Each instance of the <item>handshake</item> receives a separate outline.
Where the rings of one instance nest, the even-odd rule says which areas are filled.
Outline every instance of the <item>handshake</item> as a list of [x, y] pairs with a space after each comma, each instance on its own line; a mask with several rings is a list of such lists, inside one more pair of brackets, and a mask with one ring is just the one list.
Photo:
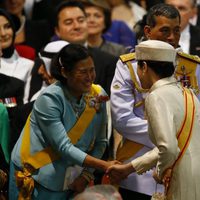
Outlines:
[[107, 167], [106, 172], [104, 178], [106, 177], [107, 181], [108, 179], [110, 183], [114, 185], [118, 185], [120, 182], [122, 180], [126, 178], [127, 178], [128, 175], [134, 172], [135, 172], [135, 170], [132, 165], [131, 163], [123, 164], [120, 162], [116, 160], [112, 161], [108, 161], [107, 163]]
[[[107, 167], [105, 175], [107, 179], [110, 183], [114, 185], [118, 185], [120, 182], [122, 180], [126, 178], [127, 178], [128, 175], [136, 171], [134, 167], [133, 167], [131, 162], [124, 164], [116, 160], [112, 161], [108, 161], [108, 167]], [[156, 173], [156, 171], [154, 171], [152, 175], [156, 182], [164, 185], [166, 190], [168, 190], [168, 189], [172, 174], [172, 169], [170, 168], [166, 170], [165, 171], [161, 180], [158, 177]]]

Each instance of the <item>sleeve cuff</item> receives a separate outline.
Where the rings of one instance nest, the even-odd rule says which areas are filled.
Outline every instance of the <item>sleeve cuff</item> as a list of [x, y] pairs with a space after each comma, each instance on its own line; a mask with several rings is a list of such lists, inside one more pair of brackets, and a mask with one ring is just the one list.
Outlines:
[[137, 174], [142, 174], [156, 166], [157, 161], [158, 157], [158, 150], [159, 149], [155, 148], [154, 149], [148, 152], [142, 156], [141, 156], [137, 158], [132, 161], [131, 162], [131, 163], [133, 167], [136, 171]]

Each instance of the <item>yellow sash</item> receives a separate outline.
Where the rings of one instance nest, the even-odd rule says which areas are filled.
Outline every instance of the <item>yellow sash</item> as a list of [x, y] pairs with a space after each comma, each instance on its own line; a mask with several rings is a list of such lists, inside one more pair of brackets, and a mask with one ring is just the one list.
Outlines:
[[183, 123], [177, 135], [178, 143], [178, 145], [180, 149], [180, 153], [176, 161], [173, 166], [175, 166], [175, 165], [182, 157], [189, 144], [190, 139], [191, 139], [194, 122], [195, 107], [193, 94], [189, 89], [185, 88], [184, 89], [184, 93], [185, 111], [185, 115]]
[[[183, 88], [184, 92], [185, 111], [185, 115], [181, 128], [178, 133], [177, 136], [178, 140], [178, 144], [181, 152], [177, 161], [182, 157], [189, 143], [189, 141], [191, 137], [194, 120], [194, 115], [195, 109], [193, 96], [192, 92], [188, 89], [187, 88]], [[134, 156], [138, 151], [144, 147], [144, 145], [142, 144], [136, 143], [136, 142], [125, 139], [124, 143], [118, 147], [116, 155], [116, 159], [122, 162]]]
[[[176, 164], [180, 161], [184, 154], [189, 144], [192, 134], [193, 127], [194, 123], [194, 119], [195, 109], [194, 98], [192, 93], [189, 89], [185, 88], [184, 89], [185, 115], [182, 126], [181, 127], [177, 135], [179, 150], [180, 148], [180, 152], [178, 157], [171, 168], [171, 175], [172, 173], [174, 168]], [[167, 197], [170, 186], [170, 182], [168, 188], [165, 188], [165, 193]], [[166, 172], [168, 170], [167, 168]]]
[[[16, 171], [16, 179], [17, 185], [20, 189], [20, 191], [18, 199], [21, 200], [27, 200], [31, 199], [31, 195], [34, 188], [34, 181], [31, 176], [34, 171], [44, 166], [53, 162], [54, 161], [59, 159], [60, 155], [56, 152], [50, 147], [48, 147], [32, 155], [30, 153], [30, 114], [24, 128], [24, 134], [22, 139], [21, 150], [21, 161], [23, 165], [23, 172], [21, 171]], [[91, 90], [90, 94], [88, 95], [89, 97], [86, 101], [86, 107], [85, 109], [76, 123], [67, 134], [68, 136], [71, 140], [72, 144], [74, 144], [79, 140], [94, 117], [96, 113], [96, 111], [94, 107], [90, 107], [88, 102], [89, 98], [99, 94], [102, 88], [98, 86], [93, 84]]]
[[130, 140], [126, 139], [125, 138], [124, 142], [123, 142], [118, 146], [116, 154], [116, 159], [122, 162], [126, 160], [127, 160], [135, 155], [139, 150], [143, 148], [144, 145], [140, 144]]

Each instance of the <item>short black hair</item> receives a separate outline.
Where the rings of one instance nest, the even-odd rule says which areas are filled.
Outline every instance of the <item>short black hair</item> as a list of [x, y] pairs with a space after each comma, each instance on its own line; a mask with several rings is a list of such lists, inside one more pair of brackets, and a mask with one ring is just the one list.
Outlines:
[[149, 68], [150, 67], [160, 78], [164, 78], [169, 77], [173, 75], [175, 70], [174, 64], [171, 62], [155, 61], [150, 61], [138, 60], [138, 63], [139, 67], [142, 67], [144, 62], [146, 62]]
[[77, 0], [67, 0], [69, 1], [64, 1], [57, 5], [59, 6], [56, 7], [55, 14], [55, 19], [54, 24], [56, 28], [58, 26], [59, 16], [60, 12], [64, 9], [68, 7], [76, 7], [80, 8], [83, 12], [86, 17], [86, 13], [84, 8], [83, 3]]
[[148, 26], [149, 25], [151, 27], [155, 27], [156, 25], [156, 17], [159, 16], [163, 16], [170, 19], [174, 19], [178, 17], [179, 18], [179, 22], [181, 22], [181, 17], [179, 11], [173, 6], [168, 4], [160, 3], [155, 5], [148, 11], [146, 21]]
[[62, 48], [55, 56], [52, 60], [50, 69], [51, 73], [52, 76], [56, 79], [64, 83], [66, 82], [66, 78], [62, 76], [61, 69], [63, 68], [68, 72], [72, 71], [77, 63], [80, 61], [85, 59], [89, 57], [92, 57], [89, 52], [87, 48], [81, 45], [77, 44], [68, 44]]

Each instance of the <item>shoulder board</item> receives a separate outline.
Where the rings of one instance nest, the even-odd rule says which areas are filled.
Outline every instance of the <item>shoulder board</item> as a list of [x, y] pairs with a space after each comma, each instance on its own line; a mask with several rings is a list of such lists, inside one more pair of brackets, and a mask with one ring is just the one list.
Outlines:
[[130, 60], [135, 60], [135, 53], [127, 53], [129, 54], [124, 54], [120, 56], [121, 61], [123, 62], [132, 61]]
[[193, 62], [200, 63], [200, 57], [196, 55], [192, 55], [182, 52], [178, 52], [177, 54], [181, 57], [189, 60]]

